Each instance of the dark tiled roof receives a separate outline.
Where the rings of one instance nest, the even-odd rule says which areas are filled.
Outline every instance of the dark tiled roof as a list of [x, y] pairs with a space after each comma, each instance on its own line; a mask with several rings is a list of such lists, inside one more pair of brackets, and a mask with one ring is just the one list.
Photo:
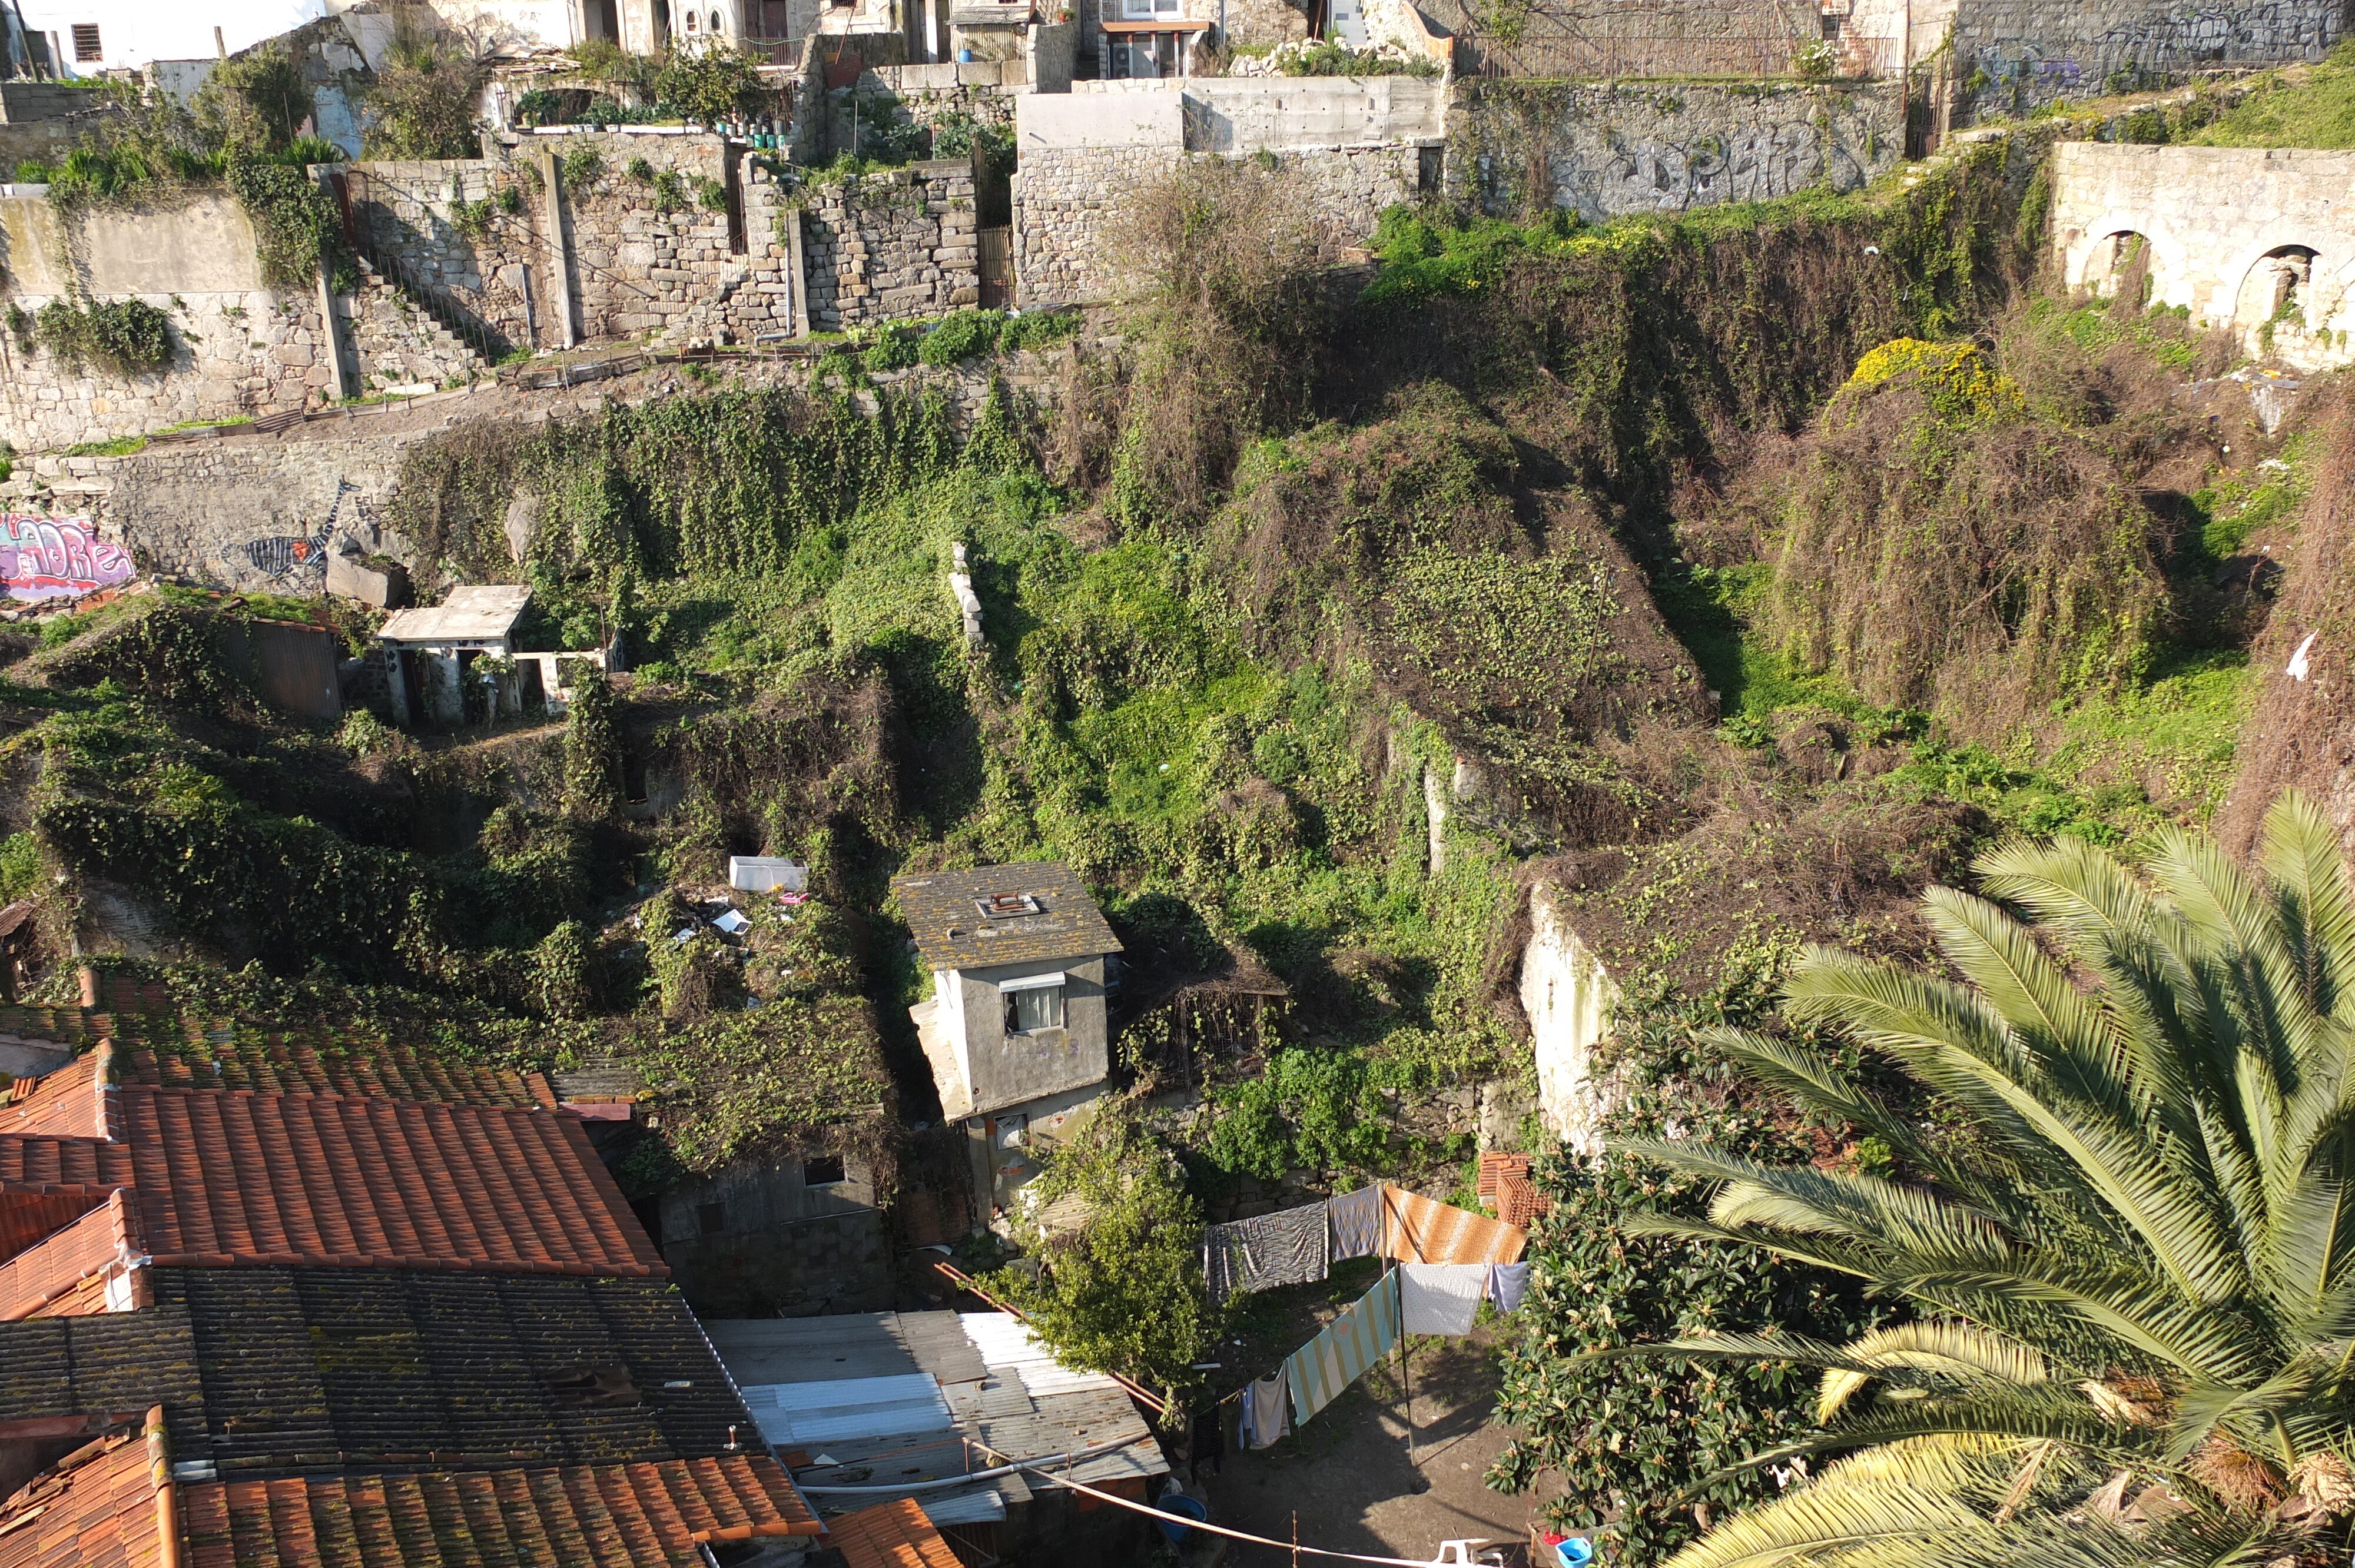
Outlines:
[[[1061, 863], [1041, 862], [898, 877], [892, 885], [927, 968], [947, 969], [1084, 957], [1120, 951], [1122, 946], [1076, 877]], [[1005, 895], [1030, 895], [1041, 908], [1035, 914], [985, 916], [979, 905]]]
[[164, 1561], [156, 1495], [161, 1481], [156, 1464], [161, 1446], [161, 1411], [150, 1414], [155, 1451], [151, 1453], [149, 1431], [136, 1426], [119, 1429], [93, 1441], [32, 1481], [0, 1506], [0, 1568], [152, 1568]]
[[843, 1552], [847, 1568], [962, 1568], [960, 1561], [917, 1501], [901, 1499], [836, 1519], [829, 1523], [827, 1542]]
[[472, 1568], [698, 1568], [700, 1542], [781, 1535], [815, 1535], [819, 1529], [778, 1463], [764, 1455], [637, 1465], [328, 1477], [198, 1484], [183, 1489], [180, 1499], [190, 1568], [377, 1568], [378, 1564], [468, 1564]]
[[649, 1281], [318, 1268], [157, 1269], [156, 1308], [185, 1310], [195, 1342], [208, 1425], [197, 1447], [182, 1447], [176, 1421], [176, 1454], [213, 1458], [228, 1475], [408, 1465], [465, 1467], [629, 1462], [724, 1455], [730, 1440], [752, 1445], [758, 1433], [681, 1298], [669, 1286]]
[[0, 1424], [67, 1414], [144, 1411], [159, 1404], [165, 1408], [175, 1455], [201, 1457], [206, 1433], [204, 1393], [188, 1312], [184, 1305], [171, 1302], [136, 1312], [83, 1317], [55, 1317], [0, 1325]]

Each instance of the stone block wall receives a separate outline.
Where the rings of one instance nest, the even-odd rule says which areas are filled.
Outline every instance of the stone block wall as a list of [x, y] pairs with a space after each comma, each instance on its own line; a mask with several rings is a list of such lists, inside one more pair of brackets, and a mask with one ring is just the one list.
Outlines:
[[[1119, 298], [1130, 290], [1116, 258], [1123, 206], [1178, 168], [1192, 154], [1165, 146], [1055, 148], [1028, 155], [1015, 179], [1014, 250], [1019, 304], [1026, 306], [1102, 302]], [[1410, 143], [1380, 146], [1321, 148], [1252, 154], [1292, 184], [1322, 259], [1331, 262], [1370, 238], [1382, 208], [1417, 197], [1426, 150]]]
[[405, 292], [370, 277], [353, 296], [335, 301], [344, 341], [351, 353], [358, 390], [365, 395], [394, 387], [439, 386], [453, 379], [467, 379], [487, 368], [487, 364], [471, 344], [455, 336]]
[[1897, 165], [1902, 151], [1901, 89], [1891, 83], [1725, 85], [1476, 81], [1461, 82], [1448, 121], [1444, 183], [1449, 199], [1497, 215], [1516, 215], [1532, 205], [1561, 206], [1594, 221], [1642, 213], [1672, 213], [1717, 203], [1774, 199], [1813, 188], [1856, 190]]
[[[1953, 5], [1952, 34], [1955, 62], [1973, 112], [2023, 112], [2052, 101], [2159, 85], [2205, 69], [2319, 60], [2345, 27], [2348, 8], [2341, 0], [2079, 0], [2062, 6], [2048, 0], [1960, 0]], [[1915, 18], [1916, 54], [1936, 45]]]
[[[741, 281], [749, 269], [743, 237], [733, 233], [730, 212], [704, 205], [702, 181], [728, 182], [731, 149], [717, 135], [657, 136], [610, 133], [602, 135], [542, 139], [557, 143], [559, 156], [585, 143], [597, 152], [601, 172], [583, 187], [568, 183], [565, 191], [575, 294], [581, 329], [585, 337], [680, 337], [702, 332], [719, 291]], [[660, 177], [667, 174], [677, 179], [677, 192], [666, 196]], [[630, 165], [641, 159], [647, 173], [633, 175]]]
[[2187, 307], [2200, 324], [2235, 331], [2247, 352], [2312, 372], [2355, 363], [2355, 221], [2345, 197], [2355, 177], [2355, 152], [2065, 143], [2054, 147], [2051, 161], [2052, 202], [2046, 230], [2064, 283], [2098, 294], [2115, 291], [2123, 239], [2139, 239], [2153, 305]]
[[[335, 396], [333, 341], [321, 321], [316, 292], [301, 296], [256, 290], [135, 296], [170, 315], [176, 348], [169, 369], [130, 376], [69, 364], [15, 334], [0, 334], [0, 437], [20, 450], [39, 450], [146, 433], [173, 425], [270, 414], [323, 405]], [[30, 316], [54, 296], [12, 295], [8, 303]]]
[[976, 304], [980, 295], [973, 170], [967, 161], [926, 162], [873, 175], [814, 185], [807, 192], [805, 270], [811, 324], [817, 330], [835, 331], [943, 313]]
[[[348, 165], [343, 176], [364, 253], [387, 264], [457, 324], [485, 332], [509, 349], [554, 346], [562, 341], [553, 313], [558, 292], [549, 263], [555, 250], [544, 233], [544, 205], [522, 167], [503, 160], [376, 161]], [[486, 201], [494, 205], [474, 233], [460, 227], [460, 207], [476, 207]], [[511, 192], [517, 209], [510, 214], [496, 206], [503, 192]]]
[[1179, 167], [1186, 155], [1180, 146], [1078, 146], [1027, 151], [1014, 180], [1013, 244], [1018, 303], [1023, 306], [1094, 302], [1116, 297], [1124, 291], [1114, 253], [1120, 204]]

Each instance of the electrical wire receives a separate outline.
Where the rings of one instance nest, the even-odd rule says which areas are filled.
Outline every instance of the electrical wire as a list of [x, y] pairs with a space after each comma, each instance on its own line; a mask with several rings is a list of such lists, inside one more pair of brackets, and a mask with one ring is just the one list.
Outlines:
[[[1431, 1568], [1439, 1559], [1405, 1559], [1339, 1552], [1274, 1540], [1176, 1514], [1058, 1476], [1040, 1461], [1009, 1461], [1004, 1468], [1030, 1472], [1056, 1485], [1089, 1495], [1107, 1504], [1144, 1513], [1164, 1523], [1176, 1522], [1189, 1530], [1199, 1530], [1287, 1552], [1345, 1561], [1389, 1565], [1389, 1568]], [[1008, 1457], [976, 1441], [976, 1446], [1004, 1460]]]

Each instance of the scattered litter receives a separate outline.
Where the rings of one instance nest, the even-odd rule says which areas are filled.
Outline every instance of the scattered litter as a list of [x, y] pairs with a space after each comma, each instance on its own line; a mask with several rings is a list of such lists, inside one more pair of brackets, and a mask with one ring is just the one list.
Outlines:
[[809, 894], [799, 892], [786, 892], [779, 895], [777, 902], [782, 905], [790, 906], [802, 905], [808, 901]]
[[2293, 679], [2302, 683], [2309, 677], [2309, 652], [2318, 635], [2318, 631], [2310, 631], [2295, 651], [2286, 668], [2286, 673]]
[[675, 933], [672, 938], [675, 945], [683, 946], [691, 941], [696, 934], [695, 927], [683, 927]]
[[712, 924], [724, 933], [733, 936], [748, 928], [751, 922], [739, 911], [731, 906], [714, 918]]
[[817, 1467], [832, 1467], [840, 1463], [830, 1456], [821, 1452], [813, 1458], [812, 1465]]
[[762, 1001], [758, 996], [747, 993], [742, 1008], [746, 1011], [755, 1010], [762, 1005]]

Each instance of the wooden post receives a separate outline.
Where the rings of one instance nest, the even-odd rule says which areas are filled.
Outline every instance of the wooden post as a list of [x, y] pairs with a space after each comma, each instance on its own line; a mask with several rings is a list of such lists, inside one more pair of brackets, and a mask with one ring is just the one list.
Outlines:
[[1912, 0], [1905, 0], [1901, 44], [1901, 162], [1909, 160], [1914, 155], [1913, 144], [1911, 113], [1911, 38]]

